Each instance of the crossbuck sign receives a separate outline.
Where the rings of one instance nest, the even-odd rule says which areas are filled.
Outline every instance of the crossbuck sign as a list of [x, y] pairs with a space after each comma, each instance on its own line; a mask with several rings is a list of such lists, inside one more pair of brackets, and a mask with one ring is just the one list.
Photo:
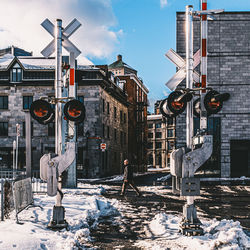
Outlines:
[[[176, 73], [166, 84], [167, 87], [172, 91], [180, 84], [182, 80], [186, 78], [186, 61], [172, 49], [171, 49], [164, 55], [178, 67], [178, 71]], [[193, 68], [194, 68], [199, 65], [201, 59], [200, 56], [200, 49], [194, 54], [193, 59], [194, 59], [193, 64]], [[194, 81], [198, 83], [199, 81], [200, 83], [200, 76], [198, 72], [194, 71], [193, 76]]]
[[[62, 32], [62, 46], [69, 52], [73, 52], [76, 59], [81, 53], [81, 51], [68, 39], [81, 25], [81, 24], [77, 19], [73, 19], [73, 20]], [[55, 29], [54, 24], [51, 23], [49, 19], [45, 19], [41, 25], [52, 35], [54, 39], [49, 43], [41, 53], [44, 57], [49, 57], [55, 50], [55, 36], [54, 31]]]

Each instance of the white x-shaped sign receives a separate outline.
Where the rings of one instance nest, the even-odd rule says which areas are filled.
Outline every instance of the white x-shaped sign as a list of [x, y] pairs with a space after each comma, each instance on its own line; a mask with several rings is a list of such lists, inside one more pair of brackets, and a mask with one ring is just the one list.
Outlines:
[[[166, 85], [169, 89], [173, 91], [181, 82], [182, 80], [186, 78], [186, 61], [172, 49], [171, 49], [164, 55], [177, 66], [179, 70], [176, 73], [166, 84]], [[200, 62], [200, 48], [194, 55], [193, 57], [194, 61], [193, 67], [195, 68]], [[194, 71], [193, 76], [193, 78], [195, 82], [199, 82], [200, 80], [200, 76], [198, 72]]]
[[[81, 23], [76, 19], [74, 19], [66, 28], [62, 30], [62, 46], [69, 52], [73, 52], [76, 59], [81, 53], [81, 51], [68, 39], [81, 25]], [[49, 57], [55, 51], [55, 28], [54, 24], [51, 23], [49, 19], [45, 19], [41, 25], [51, 34], [54, 38], [41, 52], [42, 55], [46, 57]]]

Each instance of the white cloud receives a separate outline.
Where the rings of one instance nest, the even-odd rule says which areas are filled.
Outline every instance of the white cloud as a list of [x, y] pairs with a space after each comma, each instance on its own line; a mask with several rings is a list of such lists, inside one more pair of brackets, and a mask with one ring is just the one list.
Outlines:
[[112, 31], [112, 26], [116, 25], [116, 19], [112, 11], [111, 0], [21, 0], [0, 0], [0, 7], [1, 11], [0, 20], [0, 48], [4, 48], [13, 45], [20, 47], [28, 51], [32, 51], [35, 56], [41, 56], [40, 52], [45, 48], [52, 38], [49, 34], [40, 24], [47, 18], [53, 22], [58, 18], [62, 19], [64, 28], [73, 18], [77, 18], [83, 25], [69, 38], [82, 52], [78, 59], [83, 62], [89, 62], [84, 56], [104, 58], [109, 56], [113, 52], [118, 41], [118, 36], [122, 35], [122, 31]]
[[161, 8], [163, 8], [167, 6], [168, 2], [168, 0], [160, 0], [160, 4]]

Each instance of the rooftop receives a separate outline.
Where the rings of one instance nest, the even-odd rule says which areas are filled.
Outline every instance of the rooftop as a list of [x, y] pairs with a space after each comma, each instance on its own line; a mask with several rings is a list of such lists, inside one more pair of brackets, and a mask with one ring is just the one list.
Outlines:
[[126, 67], [131, 69], [135, 71], [136, 71], [136, 70], [124, 62], [123, 63], [122, 56], [123, 55], [118, 55], [117, 57], [117, 61], [116, 61], [108, 66], [109, 68], [113, 69], [117, 68], [121, 68]]

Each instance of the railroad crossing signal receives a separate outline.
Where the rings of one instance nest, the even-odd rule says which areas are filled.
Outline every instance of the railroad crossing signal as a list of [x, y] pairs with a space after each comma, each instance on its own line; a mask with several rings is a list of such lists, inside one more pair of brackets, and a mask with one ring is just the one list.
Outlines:
[[[62, 46], [69, 52], [73, 52], [76, 59], [81, 53], [81, 51], [68, 39], [81, 25], [81, 24], [77, 19], [73, 19], [71, 23], [62, 31]], [[49, 19], [45, 19], [41, 25], [51, 34], [54, 39], [41, 51], [41, 53], [44, 57], [48, 57], [55, 52], [55, 34], [54, 30], [55, 30], [54, 24], [51, 23]]]
[[[164, 55], [177, 66], [179, 70], [176, 73], [166, 84], [166, 85], [170, 90], [174, 90], [186, 77], [186, 61], [172, 49], [171, 49]], [[194, 60], [193, 64], [193, 68], [197, 67], [199, 64], [201, 60], [200, 52], [200, 48], [194, 55], [193, 58]], [[194, 71], [193, 76], [194, 81], [198, 83], [200, 82], [200, 76], [198, 72]]]
[[[228, 100], [230, 98], [230, 94], [229, 93], [225, 93], [221, 94], [218, 92], [214, 90], [211, 90], [205, 95], [204, 100], [204, 106], [207, 112], [207, 116], [210, 116], [211, 114], [215, 114], [219, 112], [222, 108], [223, 106], [223, 102]], [[198, 117], [200, 117], [200, 98], [199, 98], [195, 100], [193, 104], [194, 110], [194, 114]]]
[[186, 109], [187, 103], [191, 101], [193, 97], [192, 93], [178, 90], [179, 91], [173, 91], [166, 99], [161, 102], [160, 107], [160, 112], [161, 112], [163, 116], [170, 118], [170, 117], [174, 117], [182, 113]]
[[45, 125], [53, 121], [55, 117], [55, 114], [53, 108], [52, 108], [50, 103], [44, 100], [40, 100], [37, 100], [31, 103], [30, 110], [31, 117], [38, 121], [39, 124]]
[[85, 118], [85, 107], [83, 103], [80, 101], [75, 99], [66, 103], [64, 107], [64, 114], [66, 119], [70, 121], [74, 121], [75, 123], [79, 123], [83, 121]]

